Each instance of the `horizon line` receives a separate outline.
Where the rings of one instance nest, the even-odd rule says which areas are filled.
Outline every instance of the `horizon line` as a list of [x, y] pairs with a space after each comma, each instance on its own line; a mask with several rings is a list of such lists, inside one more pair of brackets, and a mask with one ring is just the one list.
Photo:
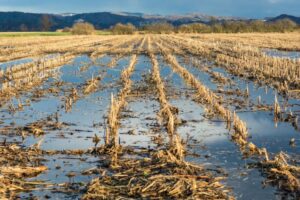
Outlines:
[[13, 12], [25, 13], [34, 14], [50, 14], [54, 15], [71, 14], [77, 15], [80, 14], [99, 13], [106, 13], [117, 14], [121, 15], [122, 13], [135, 14], [140, 14], [148, 16], [160, 16], [164, 17], [173, 16], [185, 16], [193, 14], [199, 14], [210, 17], [222, 17], [246, 19], [264, 19], [272, 17], [275, 17], [283, 15], [288, 15], [296, 17], [300, 17], [295, 15], [284, 13], [274, 16], [269, 16], [261, 18], [260, 17], [256, 18], [251, 17], [232, 16], [226, 15], [210, 15], [205, 13], [199, 12], [195, 12], [179, 13], [165, 14], [161, 14], [155, 13], [157, 14], [151, 13], [136, 12], [120, 11], [101, 11], [81, 12], [38, 12], [30, 11], [10, 10], [11, 11], [5, 10], [7, 11], [0, 10], [0, 12], [8, 12], [6, 13]]

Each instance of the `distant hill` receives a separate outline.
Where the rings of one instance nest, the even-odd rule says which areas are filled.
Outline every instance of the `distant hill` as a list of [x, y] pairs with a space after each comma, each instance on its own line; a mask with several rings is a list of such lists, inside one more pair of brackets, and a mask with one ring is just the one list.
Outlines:
[[[51, 20], [52, 23], [51, 30], [61, 29], [65, 27], [71, 27], [75, 22], [79, 21], [83, 21], [91, 23], [97, 28], [108, 28], [113, 25], [117, 23], [131, 23], [136, 26], [140, 26], [145, 23], [146, 19], [141, 17], [115, 14], [107, 12], [100, 12], [98, 13], [89, 13], [77, 14], [67, 13], [59, 15], [57, 14], [47, 14]], [[41, 21], [43, 14], [38, 14], [18, 12], [0, 12], [0, 31], [19, 31], [21, 26], [25, 26], [28, 30], [33, 31], [37, 31], [41, 30]]]
[[[247, 19], [228, 17], [220, 17], [212, 16], [196, 13], [189, 14], [183, 15], [171, 15], [167, 16], [157, 15], [149, 15], [141, 13], [115, 12], [97, 12], [95, 13], [87, 13], [77, 14], [73, 13], [53, 14], [47, 14], [51, 20], [52, 24], [50, 31], [54, 31], [66, 27], [71, 27], [75, 23], [79, 21], [83, 21], [91, 23], [97, 28], [105, 29], [110, 27], [118, 23], [131, 23], [136, 26], [140, 27], [146, 24], [157, 22], [167, 22], [177, 26], [178, 25], [193, 23], [198, 22], [205, 23], [209, 23], [212, 19], [217, 21], [236, 20], [247, 20]], [[21, 29], [31, 31], [40, 31], [42, 26], [41, 25], [41, 19], [44, 14], [36, 13], [12, 12], [0, 12], [0, 31], [20, 31]], [[274, 18], [268, 18], [267, 21], [275, 21], [279, 19], [288, 18], [300, 24], [300, 18], [288, 15], [281, 15]]]
[[[200, 14], [174, 15], [167, 16], [157, 15], [149, 15], [141, 13], [115, 12], [98, 12], [96, 13], [87, 13], [77, 14], [73, 13], [51, 14], [47, 14], [51, 19], [52, 24], [51, 29], [52, 31], [66, 27], [71, 27], [75, 23], [79, 21], [83, 21], [91, 23], [97, 28], [105, 29], [110, 27], [118, 23], [131, 23], [136, 26], [142, 26], [146, 24], [158, 22], [166, 22], [170, 23], [174, 25], [178, 25], [192, 23], [197, 22], [206, 23], [211, 20], [212, 16]], [[0, 12], [0, 31], [20, 31], [22, 26], [24, 30], [24, 27], [30, 31], [37, 31], [41, 30], [41, 21], [43, 14], [34, 13], [14, 12]], [[213, 17], [214, 19], [219, 20], [226, 20], [228, 19], [232, 20], [238, 18], [220, 17]]]
[[289, 19], [293, 21], [299, 25], [300, 25], [300, 17], [293, 16], [291, 15], [283, 14], [276, 17], [272, 18], [267, 18], [267, 21], [275, 21], [283, 19]]

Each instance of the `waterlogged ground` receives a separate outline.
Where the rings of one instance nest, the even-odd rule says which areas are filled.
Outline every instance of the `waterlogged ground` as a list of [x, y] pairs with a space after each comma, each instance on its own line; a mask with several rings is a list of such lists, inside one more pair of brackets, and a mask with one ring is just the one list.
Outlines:
[[[77, 199], [81, 197], [85, 189], [86, 184], [101, 173], [99, 160], [99, 156], [87, 153], [79, 153], [94, 149], [93, 137], [97, 134], [101, 139], [100, 145], [104, 143], [105, 121], [108, 111], [112, 94], [116, 95], [120, 88], [120, 75], [122, 70], [128, 66], [130, 57], [121, 57], [115, 66], [107, 67], [113, 56], [106, 55], [98, 59], [92, 60], [86, 56], [77, 57], [74, 62], [56, 69], [55, 76], [46, 80], [43, 84], [29, 92], [23, 94], [2, 105], [1, 114], [1, 131], [0, 140], [8, 142], [15, 142], [27, 147], [39, 144], [42, 150], [56, 151], [55, 154], [48, 153], [43, 156], [43, 164], [47, 166], [49, 170], [30, 180], [45, 182], [45, 186], [38, 186], [36, 190], [23, 193], [19, 196], [23, 198]], [[205, 114], [205, 108], [194, 100], [195, 91], [177, 74], [173, 72], [169, 65], [159, 55], [160, 73], [166, 87], [168, 100], [171, 104], [179, 109], [178, 116], [182, 123], [176, 130], [186, 142], [188, 148], [187, 160], [204, 166], [209, 169], [217, 171], [227, 178], [222, 182], [231, 188], [234, 195], [237, 199], [282, 199], [286, 194], [277, 191], [275, 187], [263, 183], [265, 179], [258, 169], [250, 166], [254, 161], [248, 158], [244, 158], [239, 149], [231, 140], [230, 134], [225, 123], [217, 119], [208, 119]], [[249, 140], [261, 147], [266, 147], [270, 153], [286, 152], [289, 156], [297, 156], [300, 152], [300, 131], [290, 122], [274, 122], [273, 110], [265, 108], [272, 107], [276, 95], [286, 115], [300, 115], [300, 100], [283, 97], [270, 87], [260, 86], [252, 82], [228, 74], [225, 70], [205, 61], [194, 58], [187, 59], [177, 56], [178, 61], [200, 81], [218, 95], [222, 96], [226, 106], [234, 110], [247, 124], [250, 136]], [[149, 82], [152, 67], [149, 57], [140, 55], [131, 78], [133, 82], [132, 90], [126, 108], [122, 113], [120, 130], [120, 144], [137, 148], [156, 148], [153, 138], [162, 135], [165, 131], [159, 123], [157, 114], [160, 110], [154, 86]], [[19, 130], [24, 127], [36, 122], [41, 122], [45, 125], [49, 120], [60, 124], [59, 128], [54, 128], [50, 126], [42, 126], [44, 133], [39, 136], [30, 134], [21, 135]], [[71, 112], [65, 112], [65, 98], [70, 92], [73, 87], [80, 92], [79, 99], [73, 104]], [[96, 77], [101, 77], [96, 91], [85, 95], [82, 92], [85, 82]], [[283, 53], [267, 49], [266, 55], [292, 58], [299, 58], [299, 53]], [[224, 84], [215, 80], [209, 72], [219, 73], [230, 80]], [[244, 92], [248, 87], [249, 97], [242, 96], [238, 93], [226, 93], [226, 91], [240, 91]], [[25, 103], [23, 109], [11, 112], [11, 106], [17, 107], [19, 102]], [[210, 67], [208, 72], [200, 68], [204, 65]], [[2, 63], [0, 67], [5, 69], [10, 63]], [[29, 62], [27, 59], [13, 62]], [[39, 96], [36, 91], [44, 91]], [[67, 150], [78, 150], [77, 154], [73, 152]], [[200, 64], [196, 66], [195, 60]], [[56, 88], [55, 93], [51, 88]]]

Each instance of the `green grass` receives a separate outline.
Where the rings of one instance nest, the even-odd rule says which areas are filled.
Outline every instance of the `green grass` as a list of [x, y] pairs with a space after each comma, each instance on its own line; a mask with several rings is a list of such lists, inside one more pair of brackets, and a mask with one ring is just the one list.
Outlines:
[[0, 37], [16, 37], [33, 36], [59, 36], [70, 35], [70, 33], [60, 32], [0, 32]]
[[[3, 37], [15, 37], [38, 36], [64, 36], [71, 35], [71, 33], [67, 32], [0, 32], [0, 38]], [[99, 30], [95, 33], [98, 35], [109, 35], [112, 33], [109, 31]]]

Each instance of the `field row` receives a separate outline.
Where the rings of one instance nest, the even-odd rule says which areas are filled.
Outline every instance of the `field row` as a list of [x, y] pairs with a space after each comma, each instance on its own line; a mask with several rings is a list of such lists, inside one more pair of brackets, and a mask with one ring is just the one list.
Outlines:
[[[2, 189], [0, 193], [3, 197], [11, 198], [17, 195], [28, 197], [31, 193], [35, 196], [52, 196], [51, 192], [63, 192], [56, 197], [61, 198], [71, 195], [85, 199], [110, 198], [181, 198], [230, 199], [244, 195], [250, 199], [253, 191], [244, 191], [255, 183], [258, 197], [287, 196], [291, 198], [299, 197], [300, 185], [299, 148], [298, 119], [300, 80], [300, 57], [292, 58], [271, 56], [266, 54], [264, 48], [271, 44], [276, 44], [281, 36], [275, 37], [262, 45], [255, 40], [248, 44], [239, 41], [236, 36], [218, 35], [214, 38], [209, 36], [197, 37], [193, 35], [136, 35], [130, 36], [55, 37], [46, 41], [42, 38], [30, 39], [19, 43], [8, 39], [1, 39], [0, 44], [3, 55], [0, 78], [1, 86], [2, 125], [1, 136], [4, 142], [0, 147], [2, 158], [0, 169]], [[251, 181], [242, 183], [234, 176], [245, 177]], [[265, 190], [259, 186], [261, 181], [269, 187]], [[290, 130], [286, 135], [278, 135], [285, 130]], [[32, 50], [27, 49], [28, 44], [32, 44]], [[264, 122], [252, 119], [264, 118]], [[58, 177], [55, 181], [52, 177], [55, 173]], [[66, 161], [73, 156], [74, 162]], [[293, 49], [293, 39], [289, 47]], [[51, 180], [46, 183], [40, 180]], [[78, 159], [80, 163], [73, 163]]]

